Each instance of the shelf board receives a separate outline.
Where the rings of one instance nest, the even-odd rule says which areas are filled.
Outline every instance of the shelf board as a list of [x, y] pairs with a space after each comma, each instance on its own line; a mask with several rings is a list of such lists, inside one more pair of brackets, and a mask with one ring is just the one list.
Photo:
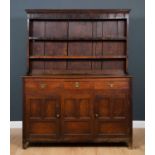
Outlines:
[[30, 56], [29, 59], [125, 59], [128, 57], [126, 56]]
[[35, 37], [29, 37], [29, 40], [36, 41], [54, 41], [52, 42], [56, 41], [54, 42], [60, 41], [61, 42], [76, 41], [125, 41], [128, 39], [125, 37], [112, 37], [98, 38], [85, 38], [71, 39], [59, 39], [49, 38]]

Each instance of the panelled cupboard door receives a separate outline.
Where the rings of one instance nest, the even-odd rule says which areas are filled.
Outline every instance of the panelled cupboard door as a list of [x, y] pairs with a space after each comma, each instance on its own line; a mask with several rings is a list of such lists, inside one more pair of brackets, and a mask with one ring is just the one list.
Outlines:
[[27, 97], [26, 100], [26, 112], [28, 116], [27, 119], [28, 124], [27, 122], [28, 129], [27, 127], [29, 138], [32, 141], [47, 141], [56, 140], [59, 138], [60, 130], [59, 131], [60, 125], [60, 120], [59, 122], [60, 114], [60, 101], [58, 97], [56, 96], [53, 96], [49, 97]]
[[96, 139], [101, 140], [106, 137], [108, 138], [109, 137], [110, 138], [114, 136], [116, 137], [119, 136], [127, 136], [128, 132], [129, 132], [128, 125], [129, 121], [129, 117], [127, 112], [129, 108], [129, 100], [128, 93], [120, 91], [112, 91], [104, 93], [104, 92], [99, 91], [95, 93], [94, 103], [94, 111], [95, 121], [94, 119], [95, 135]]
[[73, 91], [75, 90], [71, 91], [73, 92], [69, 91], [63, 94], [62, 109], [62, 125], [61, 123], [62, 128], [61, 132], [64, 141], [73, 142], [80, 142], [84, 141], [87, 142], [93, 139], [93, 125], [92, 118], [93, 120], [92, 107], [93, 109], [92, 103], [91, 94], [81, 90], [82, 91]]

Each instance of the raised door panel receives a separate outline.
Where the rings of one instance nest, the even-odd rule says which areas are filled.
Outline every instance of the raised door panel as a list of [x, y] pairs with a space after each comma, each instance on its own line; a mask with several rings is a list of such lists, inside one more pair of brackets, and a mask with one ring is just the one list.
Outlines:
[[69, 118], [67, 117], [71, 117], [75, 118], [76, 116], [76, 110], [77, 104], [76, 103], [76, 99], [74, 99], [68, 98], [70, 99], [65, 99], [64, 103], [64, 107], [63, 111], [65, 119], [66, 117]]
[[110, 100], [111, 100], [109, 96], [103, 95], [96, 95], [95, 97], [94, 108], [95, 106], [94, 110], [94, 114], [96, 118], [101, 119], [110, 119], [111, 117], [111, 104]]
[[53, 96], [53, 97], [48, 98], [42, 97], [38, 97], [32, 98], [34, 97], [28, 97], [26, 100], [26, 110], [28, 131], [27, 132], [31, 141], [54, 140], [55, 140], [59, 137], [60, 119], [59, 121], [60, 113], [60, 105], [59, 101], [60, 101], [58, 97]]
[[62, 109], [63, 113], [62, 114], [62, 131], [63, 139], [64, 141], [73, 142], [87, 141], [91, 140], [93, 135], [93, 131], [92, 112], [92, 107], [91, 98], [90, 94], [81, 93], [77, 92], [73, 92], [76, 94], [71, 93], [67, 92], [69, 93], [65, 93], [63, 99], [63, 105]]
[[104, 93], [100, 91], [98, 91], [95, 96], [94, 107], [94, 111], [95, 121], [94, 119], [95, 125], [95, 134], [97, 139], [101, 139], [105, 137], [118, 136], [125, 136], [127, 135], [129, 130], [128, 129], [129, 116], [128, 112], [129, 104], [128, 96], [126, 92], [123, 93], [122, 91], [110, 91], [106, 93]]
[[45, 99], [44, 103], [45, 103], [43, 106], [43, 118], [46, 119], [55, 119], [58, 114], [60, 114], [60, 106], [58, 102], [57, 104], [57, 99], [55, 98], [47, 98], [49, 99]]
[[126, 94], [116, 94], [118, 95], [114, 95], [114, 97], [112, 99], [112, 118], [115, 119], [126, 119], [128, 117], [127, 114], [128, 116], [127, 112], [128, 106], [129, 102], [128, 104], [128, 99]]
[[91, 116], [91, 108], [90, 99], [86, 98], [84, 99], [68, 98], [70, 99], [65, 99], [64, 102], [64, 108], [63, 110], [64, 114], [64, 118], [68, 119], [69, 118], [90, 118]]
[[29, 118], [32, 119], [41, 119], [42, 114], [41, 111], [42, 113], [41, 108], [43, 103], [43, 99], [40, 99], [37, 98], [33, 99], [28, 99], [30, 108], [29, 111]]
[[107, 94], [103, 94], [99, 93], [99, 94], [95, 96], [94, 109], [95, 117], [99, 118], [100, 119], [126, 119], [128, 117], [127, 112], [128, 107], [129, 103], [128, 98], [126, 93], [123, 94], [121, 90], [120, 93], [115, 93], [117, 92], [113, 91], [112, 92]]

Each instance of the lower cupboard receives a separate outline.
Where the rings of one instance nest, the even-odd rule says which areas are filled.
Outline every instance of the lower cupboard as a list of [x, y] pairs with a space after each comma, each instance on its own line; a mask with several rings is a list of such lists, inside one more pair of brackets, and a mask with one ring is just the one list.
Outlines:
[[116, 78], [96, 78], [86, 79], [80, 78], [76, 79], [64, 78], [51, 78], [47, 77], [41, 78], [37, 77], [33, 78], [29, 77], [23, 77], [24, 100], [24, 104], [23, 108], [24, 112], [23, 123], [23, 148], [27, 148], [30, 143], [42, 142], [63, 143], [83, 143], [81, 142], [90, 143], [113, 142], [126, 142], [130, 148], [132, 145], [132, 132], [131, 101], [131, 79], [128, 77]]

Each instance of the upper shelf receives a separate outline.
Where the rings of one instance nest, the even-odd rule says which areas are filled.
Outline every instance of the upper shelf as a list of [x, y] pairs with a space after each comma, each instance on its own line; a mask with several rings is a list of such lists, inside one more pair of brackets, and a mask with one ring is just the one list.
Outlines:
[[94, 39], [88, 38], [84, 38], [70, 39], [71, 38], [67, 39], [65, 39], [59, 38], [61, 39], [57, 38], [48, 38], [44, 37], [46, 38], [38, 37], [29, 37], [29, 40], [40, 41], [125, 41], [128, 39], [125, 37], [111, 37], [97, 38], [92, 38]]

